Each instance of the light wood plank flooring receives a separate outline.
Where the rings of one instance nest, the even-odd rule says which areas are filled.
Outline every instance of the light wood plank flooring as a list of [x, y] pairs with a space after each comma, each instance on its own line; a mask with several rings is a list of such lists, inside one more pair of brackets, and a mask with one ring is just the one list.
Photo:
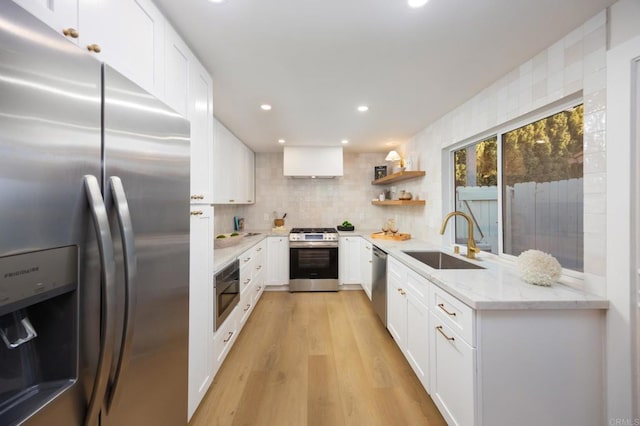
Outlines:
[[361, 291], [343, 291], [335, 293], [307, 293], [265, 292], [220, 369], [210, 389], [190, 422], [190, 426], [217, 425], [314, 425], [382, 425], [442, 425], [446, 424], [393, 340], [377, 318], [366, 295]]

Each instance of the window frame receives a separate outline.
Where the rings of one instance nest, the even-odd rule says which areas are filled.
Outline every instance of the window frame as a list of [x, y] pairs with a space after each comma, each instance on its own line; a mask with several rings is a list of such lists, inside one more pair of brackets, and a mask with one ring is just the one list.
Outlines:
[[[455, 209], [455, 152], [496, 136], [497, 141], [497, 176], [498, 194], [497, 198], [498, 206], [498, 253], [482, 252], [482, 256], [489, 256], [499, 260], [505, 260], [514, 264], [518, 256], [504, 253], [504, 244], [503, 173], [502, 169], [503, 151], [503, 138], [504, 134], [558, 113], [570, 108], [585, 103], [581, 91], [551, 104], [546, 105], [533, 111], [479, 133], [443, 148], [443, 170], [446, 170], [446, 179], [442, 181], [443, 193], [442, 213], [443, 217]], [[585, 272], [563, 268], [561, 281], [568, 284], [579, 284], [584, 280]], [[452, 227], [449, 223], [445, 237], [445, 242], [449, 244], [460, 245], [455, 242], [455, 220]], [[584, 137], [583, 139], [583, 151], [584, 149]]]

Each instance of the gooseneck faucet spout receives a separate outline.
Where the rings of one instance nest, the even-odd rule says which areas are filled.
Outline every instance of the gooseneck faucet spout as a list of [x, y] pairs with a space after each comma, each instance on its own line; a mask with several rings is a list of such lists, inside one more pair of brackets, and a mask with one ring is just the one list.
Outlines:
[[445, 216], [441, 225], [440, 234], [444, 234], [448, 222], [451, 217], [458, 216], [465, 218], [468, 224], [468, 231], [467, 252], [466, 256], [470, 259], [475, 259], [475, 254], [480, 252], [475, 243], [473, 232], [473, 224], [472, 220], [468, 215], [463, 212], [459, 211], [453, 211]]

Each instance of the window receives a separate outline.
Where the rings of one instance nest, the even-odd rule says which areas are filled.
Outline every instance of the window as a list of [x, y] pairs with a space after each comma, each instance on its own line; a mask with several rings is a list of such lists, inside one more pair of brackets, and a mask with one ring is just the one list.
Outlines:
[[[516, 256], [528, 249], [537, 249], [552, 254], [567, 269], [583, 272], [583, 105], [578, 105], [514, 129], [505, 129], [494, 136], [457, 150], [453, 154], [455, 177], [455, 208], [466, 213], [473, 219], [474, 237], [480, 249], [496, 253], [503, 253]], [[467, 239], [467, 225], [465, 220], [457, 217], [455, 238], [457, 243], [464, 244]], [[503, 223], [500, 230], [497, 223]], [[500, 198], [502, 205], [497, 206]]]

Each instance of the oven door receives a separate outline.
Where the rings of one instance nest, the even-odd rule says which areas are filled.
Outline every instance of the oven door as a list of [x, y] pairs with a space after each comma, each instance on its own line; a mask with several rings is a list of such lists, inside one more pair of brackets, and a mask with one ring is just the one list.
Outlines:
[[311, 291], [315, 290], [326, 291], [333, 291], [337, 290], [338, 284], [338, 247], [290, 247], [290, 291]]
[[233, 310], [240, 300], [239, 269], [239, 262], [236, 260], [233, 264], [226, 268], [215, 276], [214, 325], [214, 331], [218, 329]]

